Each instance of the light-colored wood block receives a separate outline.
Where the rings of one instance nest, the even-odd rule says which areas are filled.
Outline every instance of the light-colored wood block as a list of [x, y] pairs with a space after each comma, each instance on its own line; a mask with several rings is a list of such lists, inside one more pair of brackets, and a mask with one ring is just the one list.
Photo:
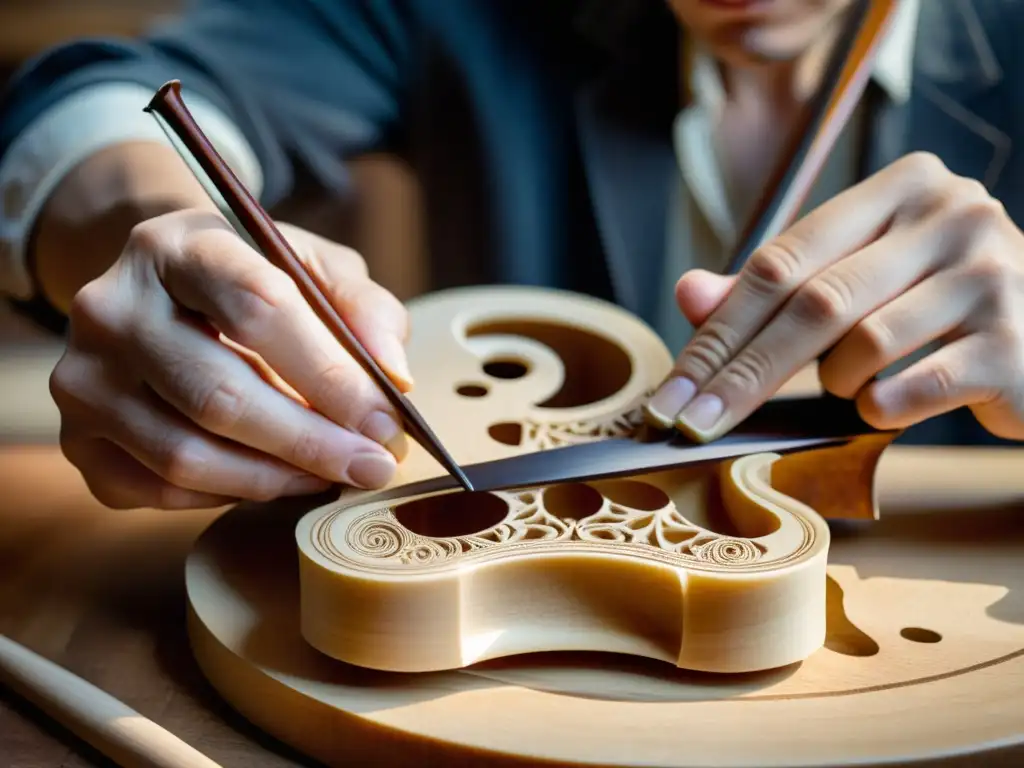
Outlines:
[[[541, 651], [605, 651], [639, 655], [704, 672], [748, 672], [784, 666], [805, 658], [823, 645], [828, 528], [816, 511], [771, 487], [776, 454], [756, 454], [736, 460], [605, 482], [566, 484], [501, 493], [448, 492], [380, 502], [363, 492], [307, 515], [298, 525], [302, 634], [311, 645], [333, 658], [370, 668], [406, 672], [448, 670], [499, 657]], [[671, 369], [672, 356], [648, 326], [611, 304], [555, 291], [515, 288], [475, 288], [435, 294], [415, 303], [410, 365], [417, 374], [416, 404], [458, 459], [480, 461], [637, 431], [642, 421], [638, 407]], [[421, 449], [407, 460], [402, 477], [435, 475], [439, 470]]]

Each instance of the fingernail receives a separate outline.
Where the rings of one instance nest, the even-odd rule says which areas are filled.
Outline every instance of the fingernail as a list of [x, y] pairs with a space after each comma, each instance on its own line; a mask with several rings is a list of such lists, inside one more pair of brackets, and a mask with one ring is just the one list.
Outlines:
[[724, 410], [724, 404], [719, 396], [711, 394], [701, 394], [684, 410], [676, 417], [676, 423], [684, 429], [688, 428], [697, 432], [706, 432], [712, 429], [720, 419]]
[[368, 489], [375, 489], [383, 487], [391, 480], [397, 467], [393, 458], [385, 454], [374, 451], [355, 455], [351, 460], [348, 466], [348, 474], [350, 482], [354, 485]]
[[326, 490], [333, 484], [332, 481], [311, 475], [302, 475], [294, 478], [287, 482], [283, 490], [283, 495], [287, 496], [312, 494]]
[[387, 372], [403, 380], [407, 388], [412, 388], [413, 378], [408, 363], [405, 348], [399, 339], [388, 335], [379, 343], [378, 362]]
[[408, 453], [408, 442], [402, 426], [388, 413], [377, 411], [370, 414], [365, 421], [361, 431], [364, 436], [388, 449], [398, 460], [402, 460]]
[[662, 384], [646, 405], [645, 410], [648, 416], [659, 426], [667, 429], [673, 426], [676, 416], [695, 394], [696, 388], [693, 382], [684, 377], [672, 377]]

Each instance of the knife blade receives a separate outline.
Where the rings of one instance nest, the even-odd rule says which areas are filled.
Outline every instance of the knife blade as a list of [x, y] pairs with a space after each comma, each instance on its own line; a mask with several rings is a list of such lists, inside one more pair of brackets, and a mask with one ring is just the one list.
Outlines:
[[[786, 453], [845, 443], [861, 435], [881, 433], [861, 419], [853, 402], [832, 397], [800, 397], [768, 401], [726, 436], [710, 443], [696, 443], [675, 432], [629, 438], [611, 438], [462, 466], [476, 491], [485, 492], [633, 476], [764, 452]], [[372, 495], [375, 502], [449, 490], [459, 486], [449, 474], [389, 489]]]

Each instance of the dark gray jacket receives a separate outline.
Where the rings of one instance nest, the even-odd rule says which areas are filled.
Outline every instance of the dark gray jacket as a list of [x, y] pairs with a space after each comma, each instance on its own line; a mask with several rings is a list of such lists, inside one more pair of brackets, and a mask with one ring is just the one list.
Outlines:
[[[611, 298], [647, 320], [661, 263], [669, 185], [676, 168], [669, 129], [678, 108], [677, 27], [663, 0], [197, 0], [177, 22], [160, 27], [140, 41], [104, 40], [77, 42], [48, 52], [22, 70], [0, 105], [0, 154], [37, 113], [79, 87], [108, 79], [137, 81], [153, 88], [176, 77], [232, 115], [255, 149], [265, 173], [265, 205], [285, 198], [300, 180], [309, 180], [333, 193], [345, 189], [344, 157], [378, 148], [399, 153], [413, 165], [423, 186], [436, 287], [496, 282], [553, 285]], [[1024, 224], [1024, 155], [1018, 151], [1024, 126], [1024, 0], [924, 0], [920, 14], [911, 100], [898, 107], [870, 87], [871, 125], [861, 173], [870, 173], [913, 149], [939, 154], [953, 171], [984, 181], [1018, 224]], [[906, 439], [962, 443], [991, 441], [967, 412], [916, 427]]]

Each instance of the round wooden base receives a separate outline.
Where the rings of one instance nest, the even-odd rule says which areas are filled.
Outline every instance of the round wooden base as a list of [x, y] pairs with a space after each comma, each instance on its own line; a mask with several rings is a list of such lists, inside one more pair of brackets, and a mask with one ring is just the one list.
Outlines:
[[328, 659], [305, 644], [299, 633], [295, 524], [310, 502], [298, 508], [242, 506], [225, 513], [199, 540], [186, 569], [192, 644], [201, 669], [224, 698], [258, 727], [328, 765], [522, 765], [540, 760], [572, 765], [657, 766], [846, 766], [938, 761], [969, 753], [986, 753], [985, 766], [1001, 756], [1015, 765], [1024, 755], [1024, 524], [1019, 512], [890, 516], [868, 526], [832, 536], [827, 645], [802, 664], [764, 674], [719, 677], [684, 672], [662, 663], [602, 654], [539, 654], [491, 662], [460, 671], [414, 675], [371, 672]]

